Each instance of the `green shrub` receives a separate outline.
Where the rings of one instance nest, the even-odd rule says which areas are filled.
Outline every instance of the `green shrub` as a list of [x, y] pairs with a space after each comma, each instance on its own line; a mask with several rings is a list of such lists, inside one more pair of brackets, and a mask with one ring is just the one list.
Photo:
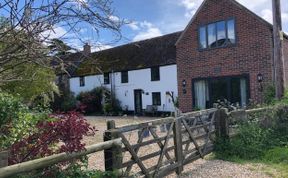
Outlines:
[[270, 150], [268, 150], [265, 154], [263, 158], [266, 162], [275, 163], [279, 163], [288, 164], [288, 147], [277, 147], [275, 148], [274, 148]]
[[5, 129], [12, 121], [13, 120], [17, 119], [18, 115], [19, 112], [28, 110], [28, 108], [23, 105], [20, 100], [20, 99], [9, 94], [4, 93], [0, 93], [0, 127], [2, 132], [5, 126]]
[[267, 104], [271, 104], [275, 103], [276, 99], [275, 101], [275, 87], [273, 85], [270, 85], [266, 86], [263, 93], [264, 93], [264, 103]]
[[113, 107], [111, 103], [106, 103], [104, 106], [104, 112], [107, 113], [107, 114], [112, 112], [113, 111]]
[[68, 91], [66, 92], [65, 92], [61, 95], [60, 96], [56, 96], [54, 101], [51, 104], [52, 110], [56, 112], [60, 111], [62, 112], [66, 112], [71, 111], [77, 108], [77, 102], [76, 98], [72, 92]]
[[216, 145], [216, 155], [220, 158], [224, 159], [231, 158], [236, 158], [248, 160], [257, 159], [261, 159], [267, 152], [267, 151], [276, 147], [283, 147], [288, 146], [288, 106], [284, 104], [278, 104], [271, 109], [250, 115], [248, 121], [239, 123], [239, 128], [237, 136], [233, 137], [228, 141], [224, 140], [218, 140], [218, 143]]
[[20, 98], [12, 96], [12, 95], [4, 93], [0, 93], [0, 130], [0, 150], [4, 150], [9, 148], [12, 144], [18, 141], [22, 138], [30, 134], [35, 129], [35, 125], [39, 122], [38, 121], [46, 119], [49, 115], [43, 111], [39, 112], [36, 110], [29, 110], [29, 108], [23, 104], [21, 102]]
[[104, 105], [104, 113], [106, 114], [115, 115], [119, 115], [122, 111], [121, 105], [119, 100], [115, 98], [114, 98], [105, 104]]
[[53, 166], [49, 167], [49, 171], [41, 169], [35, 171], [30, 173], [22, 174], [18, 176], [14, 177], [17, 178], [24, 178], [43, 177], [64, 178], [116, 178], [120, 177], [116, 171], [112, 172], [105, 172], [98, 170], [88, 170], [88, 161], [87, 157], [84, 157], [62, 169], [59, 169], [59, 167]]
[[217, 144], [216, 145], [216, 156], [219, 158], [235, 157], [243, 159], [255, 159], [259, 158], [263, 156], [266, 149], [271, 148], [270, 138], [271, 130], [262, 128], [256, 123], [250, 122], [252, 123], [245, 123], [239, 126], [239, 134], [233, 138], [229, 140], [218, 140]]

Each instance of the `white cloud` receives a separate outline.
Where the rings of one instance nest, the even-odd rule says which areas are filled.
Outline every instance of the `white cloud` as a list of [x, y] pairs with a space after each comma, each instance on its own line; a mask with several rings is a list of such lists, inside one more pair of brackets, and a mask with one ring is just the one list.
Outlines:
[[120, 18], [116, 16], [112, 15], [108, 17], [110, 18], [108, 19], [112, 20], [112, 21], [117, 23], [120, 22]]
[[137, 41], [151, 38], [159, 36], [163, 35], [162, 34], [161, 30], [157, 27], [151, 23], [146, 21], [142, 22], [140, 22], [139, 25], [140, 29], [141, 29], [139, 33], [133, 38], [133, 41]]
[[263, 9], [265, 10], [262, 10], [260, 14], [261, 14], [261, 17], [270, 23], [273, 23], [273, 17], [272, 10], [268, 9]]
[[41, 34], [44, 39], [48, 39], [59, 38], [63, 37], [67, 35], [67, 30], [62, 27], [53, 27], [53, 29], [49, 30], [46, 31]]
[[272, 0], [237, 0], [238, 2], [242, 4], [246, 7], [252, 10], [257, 10], [255, 9], [262, 8], [262, 10], [265, 6], [266, 8], [270, 6], [271, 6], [272, 2]]
[[186, 11], [185, 13], [185, 17], [187, 18], [191, 18], [195, 13], [196, 12], [198, 7], [200, 6], [203, 1], [204, 0], [180, 0], [178, 4], [180, 6], [184, 7]]
[[[235, 0], [237, 1], [267, 21], [271, 23], [273, 22], [272, 13], [272, 0]], [[179, 1], [171, 0], [165, 0], [173, 4], [173, 3], [181, 7], [184, 7], [185, 10], [183, 14], [178, 15], [183, 17], [183, 15], [188, 19], [191, 19], [203, 1], [204, 0], [177, 0]], [[287, 5], [286, 0], [281, 0], [282, 11], [282, 15], [283, 27], [287, 32], [288, 30], [288, 9]], [[183, 21], [175, 21], [175, 25], [179, 23], [179, 25], [183, 25], [183, 30], [187, 24], [183, 24]], [[179, 19], [179, 17], [175, 16], [175, 19]], [[167, 21], [166, 18], [165, 21]]]
[[140, 29], [141, 28], [137, 25], [140, 23], [134, 21], [127, 24], [127, 26], [133, 30], [135, 31]]

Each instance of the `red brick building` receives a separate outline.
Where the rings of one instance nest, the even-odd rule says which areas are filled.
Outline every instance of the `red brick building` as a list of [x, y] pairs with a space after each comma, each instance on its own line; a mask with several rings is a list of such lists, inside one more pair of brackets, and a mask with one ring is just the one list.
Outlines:
[[[273, 83], [273, 36], [272, 25], [267, 22], [234, 0], [205, 0], [181, 35], [176, 44], [176, 55], [178, 75], [178, 83], [179, 101], [180, 109], [184, 112], [188, 112], [196, 108], [210, 108], [217, 99], [227, 99], [233, 103], [238, 103], [241, 105], [245, 105], [251, 100], [259, 103], [263, 102], [263, 88], [268, 85]], [[284, 57], [288, 57], [288, 43], [287, 36], [284, 34]], [[285, 59], [284, 64], [284, 77], [288, 78], [288, 63]]]

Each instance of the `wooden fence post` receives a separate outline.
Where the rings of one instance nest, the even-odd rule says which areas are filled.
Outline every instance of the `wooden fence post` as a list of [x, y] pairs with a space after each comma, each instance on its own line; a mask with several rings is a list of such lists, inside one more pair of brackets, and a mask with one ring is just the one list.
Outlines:
[[[122, 150], [121, 151], [122, 147], [120, 146], [114, 146], [113, 148], [104, 150], [105, 166], [105, 171], [118, 171], [121, 167], [123, 159]], [[109, 121], [107, 121], [107, 131], [105, 131], [104, 136], [104, 141], [107, 141], [115, 139], [120, 138], [119, 133], [116, 128], [115, 121], [113, 120]]]
[[9, 151], [0, 151], [0, 168], [8, 166], [8, 161]]
[[229, 138], [229, 124], [228, 117], [226, 109], [220, 109], [216, 111], [215, 116], [216, 123], [215, 126], [216, 131], [216, 135], [218, 138], [222, 138], [226, 139]]
[[182, 173], [183, 169], [183, 151], [182, 144], [181, 127], [181, 119], [177, 119], [176, 117], [175, 122], [175, 123], [173, 127], [174, 142], [175, 148], [174, 150], [175, 154], [176, 161], [178, 164], [179, 165], [176, 170], [176, 172], [179, 176]]

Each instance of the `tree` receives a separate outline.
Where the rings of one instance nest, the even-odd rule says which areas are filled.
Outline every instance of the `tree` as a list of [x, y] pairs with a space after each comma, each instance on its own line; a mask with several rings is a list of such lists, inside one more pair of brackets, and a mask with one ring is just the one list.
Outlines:
[[[15, 67], [25, 64], [32, 64], [46, 68], [50, 68], [50, 62], [52, 59], [48, 46], [54, 42], [51, 36], [56, 28], [61, 28], [66, 30], [70, 34], [72, 33], [77, 35], [83, 26], [88, 25], [99, 35], [99, 31], [103, 29], [108, 30], [115, 34], [117, 39], [121, 38], [120, 27], [124, 22], [118, 18], [115, 18], [114, 12], [111, 6], [112, 0], [45, 0], [41, 1], [37, 0], [27, 0], [23, 1], [15, 0], [2, 0], [0, 4], [0, 10], [3, 15], [1, 19], [0, 32], [0, 85], [7, 82], [15, 81], [32, 80], [32, 77], [36, 75], [36, 72], [32, 72], [30, 76], [25, 75], [24, 79], [22, 72], [15, 74], [14, 71]], [[66, 34], [62, 34], [64, 39]]]
[[[24, 102], [30, 105], [44, 104], [45, 105], [49, 103], [50, 101], [54, 99], [54, 93], [59, 94], [58, 88], [55, 84], [56, 76], [54, 70], [47, 68], [42, 67], [32, 64], [25, 63], [14, 68], [13, 71], [14, 74], [21, 73], [23, 80], [21, 80], [6, 82], [1, 87], [2, 91], [15, 95], [20, 95]], [[27, 78], [30, 80], [25, 80], [23, 79]]]
[[50, 49], [50, 54], [54, 56], [58, 56], [67, 55], [71, 53], [71, 49], [72, 50], [74, 49], [61, 40], [56, 38], [55, 38], [51, 40], [51, 44], [47, 47]]

